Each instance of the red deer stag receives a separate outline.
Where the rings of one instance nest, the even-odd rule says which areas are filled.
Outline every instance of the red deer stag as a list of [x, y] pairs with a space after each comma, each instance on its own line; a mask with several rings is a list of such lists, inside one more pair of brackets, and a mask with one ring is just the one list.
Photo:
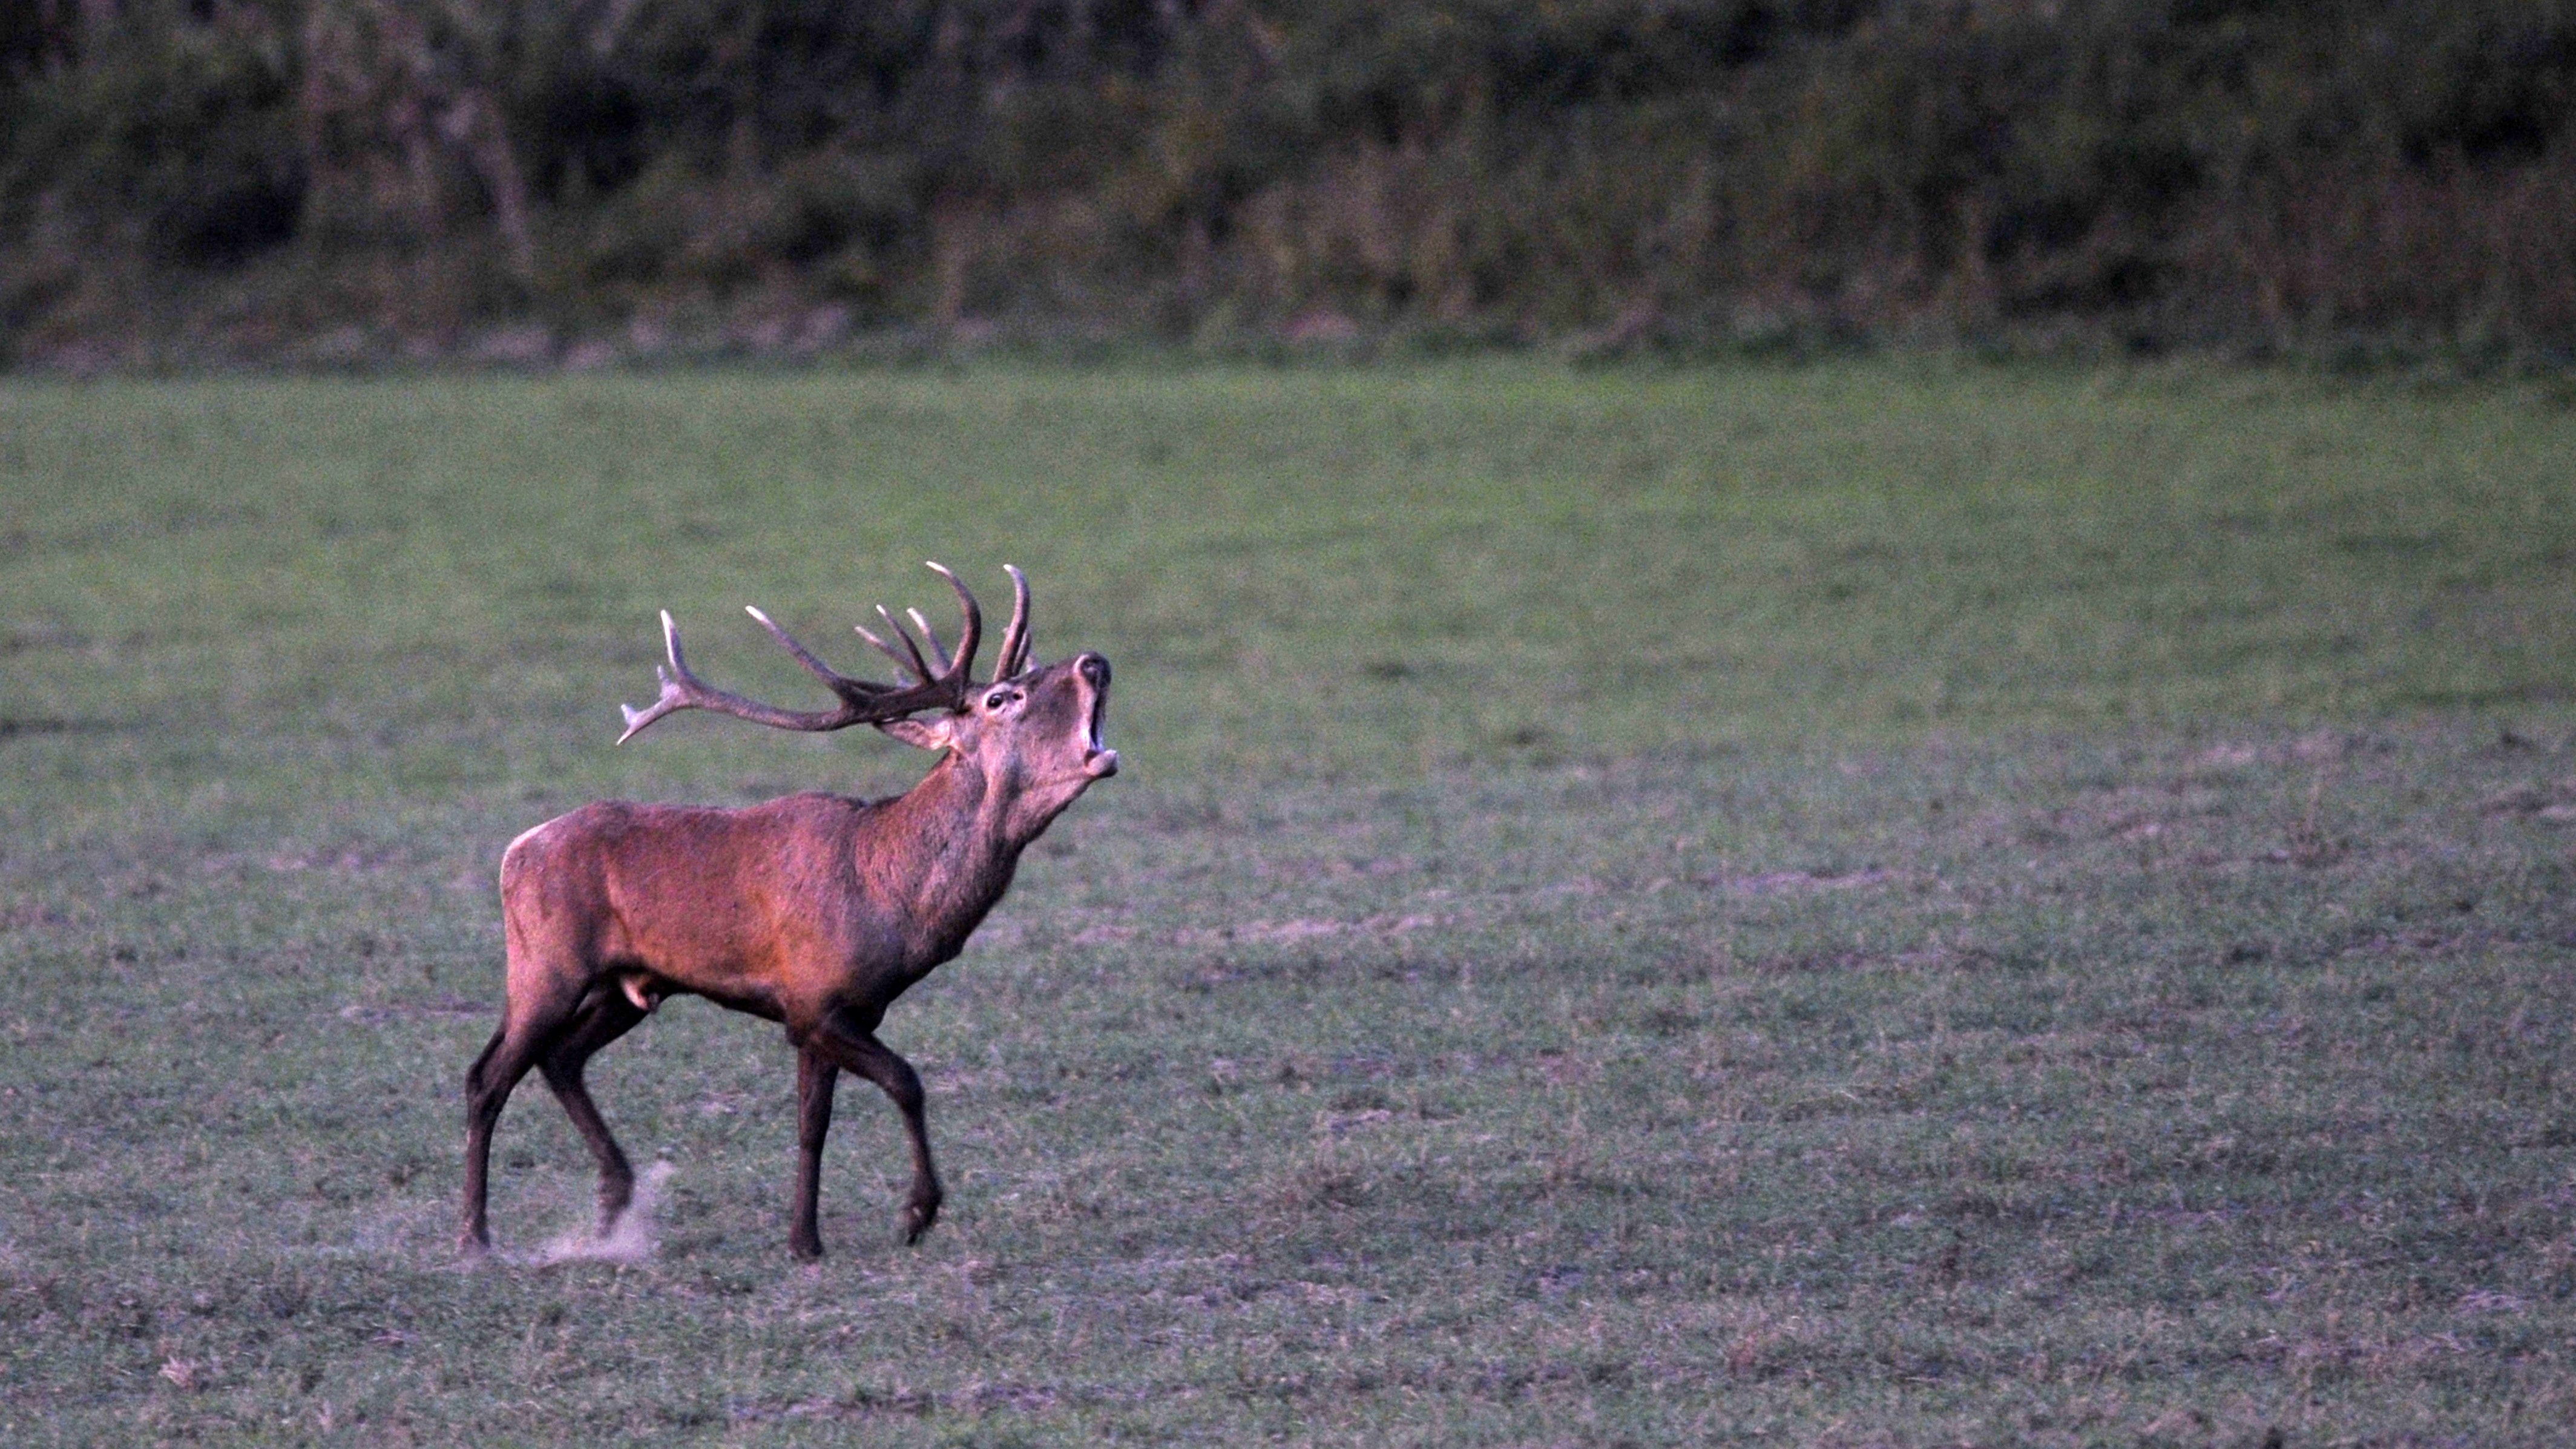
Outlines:
[[952, 656], [916, 610], [919, 643], [881, 608], [895, 642], [857, 631], [913, 678], [910, 685], [877, 684], [836, 674], [755, 607], [749, 614], [841, 701], [832, 710], [790, 711], [710, 687], [689, 671], [671, 615], [661, 614], [669, 658], [654, 705], [625, 711], [625, 740], [672, 712], [698, 707], [786, 730], [829, 731], [863, 723], [942, 757], [908, 794], [874, 802], [815, 791], [740, 809], [596, 802], [525, 832], [506, 849], [499, 876], [506, 926], [507, 982], [504, 1022], [466, 1075], [468, 1129], [461, 1240], [469, 1254], [487, 1248], [486, 1191], [491, 1132], [513, 1088], [532, 1065], [539, 1070], [597, 1159], [602, 1235], [630, 1205], [633, 1172], [582, 1083], [585, 1061], [641, 1021], [666, 996], [691, 994], [780, 1023], [799, 1054], [799, 1162], [789, 1246], [803, 1259], [822, 1255], [816, 1214], [820, 1166], [838, 1072], [849, 1070], [878, 1085], [902, 1113], [915, 1167], [904, 1219], [907, 1243], [930, 1228], [943, 1198], [927, 1139], [921, 1084], [912, 1067], [873, 1035], [888, 1005], [936, 966], [951, 959], [1010, 884], [1020, 853], [1093, 782], [1116, 772], [1119, 757], [1100, 743], [1111, 668], [1099, 653], [1030, 666], [1027, 582], [1013, 567], [1015, 606], [990, 683], [970, 680], [983, 625], [974, 597], [935, 562], [963, 606], [962, 634]]

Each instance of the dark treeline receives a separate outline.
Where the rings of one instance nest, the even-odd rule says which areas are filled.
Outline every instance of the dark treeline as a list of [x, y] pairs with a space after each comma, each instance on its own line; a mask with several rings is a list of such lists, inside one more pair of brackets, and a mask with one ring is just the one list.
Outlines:
[[669, 347], [807, 350], [868, 336], [1185, 338], [1211, 344], [1368, 338], [1722, 349], [1861, 338], [2087, 350], [2175, 347], [2558, 362], [2576, 352], [2576, 0], [1775, 0], [1416, 3], [1321, 0], [0, 0], [0, 359], [66, 365], [453, 354], [598, 357]]

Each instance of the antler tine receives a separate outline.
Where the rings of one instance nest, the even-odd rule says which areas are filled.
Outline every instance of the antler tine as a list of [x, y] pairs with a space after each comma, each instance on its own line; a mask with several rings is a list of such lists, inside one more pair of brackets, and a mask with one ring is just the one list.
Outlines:
[[917, 629], [927, 647], [929, 659], [941, 676], [945, 676], [951, 668], [950, 659], [931, 624], [918, 608], [906, 609], [906, 614]]
[[933, 560], [925, 565], [946, 579], [958, 598], [962, 613], [961, 632], [957, 648], [943, 677], [952, 680], [962, 699], [964, 691], [971, 687], [970, 674], [973, 658], [980, 644], [982, 628], [982, 616], [976, 600], [959, 578], [949, 569]]
[[853, 625], [854, 632], [870, 645], [886, 655], [908, 673], [911, 668], [911, 661], [882, 638], [862, 625]]
[[1017, 566], [1006, 564], [1005, 569], [1012, 579], [1015, 598], [1012, 616], [1004, 632], [994, 675], [997, 680], [1017, 676], [1025, 667], [1030, 648], [1030, 592], [1024, 576]]
[[620, 708], [626, 727], [616, 743], [621, 744], [657, 720], [680, 709], [691, 707], [701, 686], [685, 665], [679, 633], [670, 612], [662, 610], [660, 617], [666, 641], [669, 668], [656, 664], [655, 670], [660, 689], [656, 702], [641, 711], [621, 703]]
[[884, 688], [841, 675], [820, 661], [758, 607], [746, 605], [744, 610], [805, 668], [844, 700], [856, 704], [887, 692]]
[[875, 608], [903, 650], [899, 653], [863, 628], [858, 632], [911, 672], [924, 687], [931, 684], [936, 676], [925, 659], [919, 647], [895, 616], [880, 604]]

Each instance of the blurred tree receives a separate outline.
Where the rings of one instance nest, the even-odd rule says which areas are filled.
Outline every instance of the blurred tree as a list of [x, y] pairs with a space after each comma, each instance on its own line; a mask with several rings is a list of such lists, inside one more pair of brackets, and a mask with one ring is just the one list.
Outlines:
[[520, 317], [591, 330], [627, 317], [688, 315], [721, 336], [788, 336], [768, 319], [832, 309], [855, 325], [1004, 319], [1152, 334], [1376, 327], [1608, 344], [1736, 345], [1803, 330], [1842, 336], [2085, 336], [2116, 345], [2372, 346], [2563, 358], [2576, 343], [2576, 0], [1570, 0], [1549, 4], [1319, 0], [645, 0], [30, 0], [0, 9], [0, 347], [28, 356], [84, 340], [227, 337], [252, 351], [360, 323], [392, 343]]

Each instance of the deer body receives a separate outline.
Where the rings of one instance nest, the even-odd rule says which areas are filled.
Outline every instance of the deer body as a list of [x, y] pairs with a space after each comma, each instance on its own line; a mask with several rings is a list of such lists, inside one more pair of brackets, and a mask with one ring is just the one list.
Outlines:
[[604, 802], [588, 805], [523, 835], [503, 857], [501, 883], [512, 958], [533, 962], [578, 958], [592, 974], [638, 979], [653, 998], [689, 993], [773, 1021], [801, 1020], [833, 1006], [879, 1010], [936, 966], [952, 959], [1011, 881], [1018, 849], [978, 830], [941, 837], [935, 812], [959, 782], [932, 779], [907, 796], [873, 802], [817, 792], [793, 795], [741, 810]]
[[1025, 668], [1026, 589], [1013, 571], [1019, 597], [995, 681], [975, 687], [966, 678], [980, 627], [972, 598], [959, 586], [968, 624], [952, 663], [929, 636], [930, 663], [912, 650], [918, 687], [874, 686], [833, 675], [754, 610], [754, 616], [845, 699], [841, 710], [797, 715], [709, 689], [688, 673], [666, 614], [672, 664], [656, 707], [629, 713], [629, 736], [674, 709], [708, 708], [789, 729], [830, 729], [863, 722], [943, 755], [926, 779], [901, 797], [870, 801], [815, 791], [736, 809], [600, 801], [527, 831], [504, 852], [501, 874], [508, 966], [505, 1020], [467, 1076], [468, 1146], [462, 1237], [469, 1252], [484, 1248], [489, 1137], [513, 1085], [537, 1066], [598, 1161], [603, 1235], [631, 1201], [632, 1171], [582, 1084], [586, 1059], [636, 1025], [668, 995], [693, 995], [782, 1024], [799, 1055], [800, 1161], [790, 1247], [805, 1258], [822, 1253], [816, 1218], [821, 1153], [838, 1072], [853, 1071], [879, 1085], [902, 1112], [916, 1167], [905, 1220], [908, 1242], [931, 1226], [941, 1200], [914, 1070], [872, 1034], [898, 995], [957, 952], [1010, 884], [1020, 853], [1093, 781], [1116, 772], [1117, 757], [1098, 743], [1110, 675], [1105, 658], [1087, 653], [1046, 667]]

